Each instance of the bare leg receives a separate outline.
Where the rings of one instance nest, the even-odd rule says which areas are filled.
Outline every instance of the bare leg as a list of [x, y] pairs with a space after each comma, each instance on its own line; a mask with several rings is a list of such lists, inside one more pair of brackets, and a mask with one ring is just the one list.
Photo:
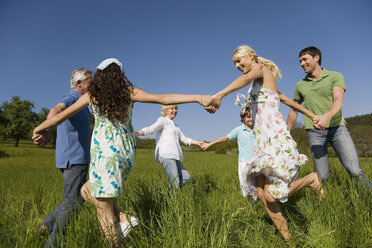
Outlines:
[[114, 211], [116, 219], [119, 222], [127, 222], [130, 218], [132, 216], [130, 216], [125, 213], [119, 208], [115, 202], [114, 203]]
[[115, 223], [114, 202], [114, 198], [97, 198], [98, 204], [97, 209], [97, 213], [98, 219], [101, 225], [101, 228], [105, 236], [107, 243], [112, 247], [121, 247], [120, 238], [119, 240], [118, 234], [116, 230]]
[[321, 181], [319, 176], [320, 175], [315, 172], [313, 172], [301, 178], [296, 180], [289, 185], [289, 196], [293, 195], [294, 194], [300, 190], [305, 187], [309, 187], [314, 191], [317, 193], [319, 200], [322, 200], [322, 198], [324, 194], [324, 189]]
[[81, 194], [85, 201], [89, 202], [95, 205], [96, 207], [98, 204], [98, 202], [96, 198], [91, 196], [91, 186], [89, 181], [88, 181], [82, 186], [81, 190]]
[[96, 198], [91, 195], [91, 190], [90, 183], [88, 180], [83, 186], [81, 190], [81, 194], [86, 201], [90, 202], [96, 206], [97, 210], [97, 216], [101, 226], [101, 228], [105, 236], [106, 242], [112, 247], [121, 247], [120, 239], [119, 238], [115, 226], [115, 217], [116, 219], [115, 211], [115, 207], [114, 198]]
[[257, 193], [257, 194], [263, 205], [265, 210], [285, 240], [289, 241], [291, 236], [291, 235], [288, 229], [288, 225], [286, 220], [277, 202], [268, 202], [266, 198], [265, 190], [267, 190], [270, 185], [271, 184], [267, 184], [268, 181], [264, 175], [260, 175], [256, 177]]
[[[320, 175], [315, 172], [313, 172], [309, 174], [308, 175], [296, 180], [290, 184], [288, 188], [289, 190], [289, 196], [291, 196], [300, 190], [305, 187], [309, 187], [314, 191], [316, 192], [320, 201], [321, 201], [324, 194], [324, 189], [319, 176]], [[259, 175], [263, 177], [264, 177], [265, 186], [264, 191], [264, 196], [267, 202], [273, 203], [278, 201], [278, 199], [274, 198], [269, 192], [270, 181], [263, 175]]]
[[[95, 205], [96, 207], [98, 204], [98, 202], [96, 198], [91, 196], [91, 187], [89, 181], [88, 180], [83, 186], [81, 190], [81, 195], [83, 196], [84, 200], [89, 202]], [[130, 216], [126, 214], [119, 208], [115, 202], [114, 203], [114, 209], [115, 217], [118, 222], [127, 222], [130, 217]]]

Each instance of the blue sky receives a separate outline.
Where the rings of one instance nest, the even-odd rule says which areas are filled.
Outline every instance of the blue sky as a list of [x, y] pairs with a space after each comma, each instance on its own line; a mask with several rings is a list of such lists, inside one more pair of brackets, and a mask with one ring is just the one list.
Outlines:
[[[69, 79], [71, 71], [79, 67], [85, 67], [92, 70], [105, 58], [116, 57], [122, 62], [128, 78], [138, 87], [152, 93], [169, 93], [212, 94], [223, 88], [240, 75], [231, 60], [232, 51], [241, 44], [247, 44], [253, 47], [258, 55], [274, 61], [282, 71], [283, 77], [278, 83], [279, 90], [291, 98], [297, 81], [305, 77], [298, 61], [298, 53], [302, 48], [312, 45], [319, 47], [323, 54], [322, 64], [326, 69], [338, 71], [344, 74], [347, 90], [345, 96], [343, 111], [345, 117], [371, 113], [371, 100], [372, 84], [371, 79], [372, 59], [372, 1], [366, 0], [348, 1], [317, 0], [307, 1], [297, 0], [237, 1], [208, 0], [170, 1], [128, 1], [74, 1], [36, 0], [32, 1], [0, 0], [0, 102], [8, 101], [15, 95], [35, 103], [35, 112], [43, 107], [52, 108], [69, 90]], [[212, 116], [196, 103], [179, 106], [179, 114], [175, 121], [187, 137], [203, 140], [211, 140], [222, 136], [239, 124], [239, 107], [233, 105], [234, 93], [224, 99], [220, 110]], [[136, 103], [133, 114], [133, 123], [136, 130], [151, 124], [160, 116], [160, 105]], [[281, 111], [286, 119], [289, 109], [282, 104]], [[238, 92], [245, 93], [247, 88]], [[302, 122], [302, 115], [297, 120]]]

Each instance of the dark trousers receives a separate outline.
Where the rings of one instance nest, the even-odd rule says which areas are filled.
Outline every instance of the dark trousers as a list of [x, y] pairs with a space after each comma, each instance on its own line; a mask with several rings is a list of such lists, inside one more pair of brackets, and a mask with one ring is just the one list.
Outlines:
[[80, 165], [82, 164], [71, 165], [69, 164], [66, 169], [60, 169], [63, 174], [64, 186], [64, 196], [62, 201], [58, 207], [47, 216], [42, 224], [47, 227], [50, 232], [47, 243], [46, 242], [45, 247], [59, 247], [61, 244], [64, 231], [67, 224], [70, 219], [73, 212], [77, 211], [78, 207], [82, 205], [84, 201], [82, 197], [80, 192], [81, 188], [87, 179], [87, 175], [89, 166], [86, 164]]

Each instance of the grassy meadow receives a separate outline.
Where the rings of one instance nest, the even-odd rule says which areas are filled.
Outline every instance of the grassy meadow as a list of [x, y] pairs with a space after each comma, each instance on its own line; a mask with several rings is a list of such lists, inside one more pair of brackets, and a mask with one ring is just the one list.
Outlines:
[[[184, 164], [191, 174], [192, 180], [180, 191], [176, 192], [175, 197], [170, 197], [167, 190], [167, 178], [161, 165], [154, 162], [154, 150], [137, 150], [137, 158], [135, 166], [125, 185], [125, 193], [117, 199], [118, 205], [128, 213], [137, 217], [140, 221], [140, 225], [124, 243], [125, 247], [288, 247], [260, 204], [252, 205], [250, 199], [241, 197], [237, 173], [237, 156], [217, 154], [210, 152], [184, 152], [185, 160]], [[51, 148], [39, 148], [31, 144], [21, 144], [17, 149], [9, 144], [0, 145], [0, 149], [10, 156], [0, 158], [0, 210], [0, 247], [42, 247], [47, 238], [36, 235], [36, 230], [46, 216], [60, 203], [63, 193], [62, 173], [55, 168], [54, 157], [55, 150]], [[372, 247], [372, 193], [364, 191], [360, 184], [355, 185], [337, 159], [332, 158], [330, 176], [327, 189], [325, 202], [319, 203], [314, 193], [308, 189], [302, 190], [281, 206], [288, 220], [292, 238], [291, 247]], [[86, 203], [78, 215], [74, 217], [68, 226], [63, 247], [105, 247], [100, 231], [94, 207]], [[361, 159], [361, 164], [368, 177], [372, 179], [372, 160]], [[311, 159], [301, 170], [300, 177], [314, 170]]]

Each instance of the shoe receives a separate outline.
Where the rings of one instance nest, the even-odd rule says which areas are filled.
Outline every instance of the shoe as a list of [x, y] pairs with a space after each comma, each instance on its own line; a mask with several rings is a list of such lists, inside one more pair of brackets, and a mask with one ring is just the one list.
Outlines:
[[134, 227], [138, 226], [138, 221], [135, 217], [131, 216], [130, 221], [124, 222], [119, 222], [117, 225], [118, 228], [123, 237], [125, 238]]

